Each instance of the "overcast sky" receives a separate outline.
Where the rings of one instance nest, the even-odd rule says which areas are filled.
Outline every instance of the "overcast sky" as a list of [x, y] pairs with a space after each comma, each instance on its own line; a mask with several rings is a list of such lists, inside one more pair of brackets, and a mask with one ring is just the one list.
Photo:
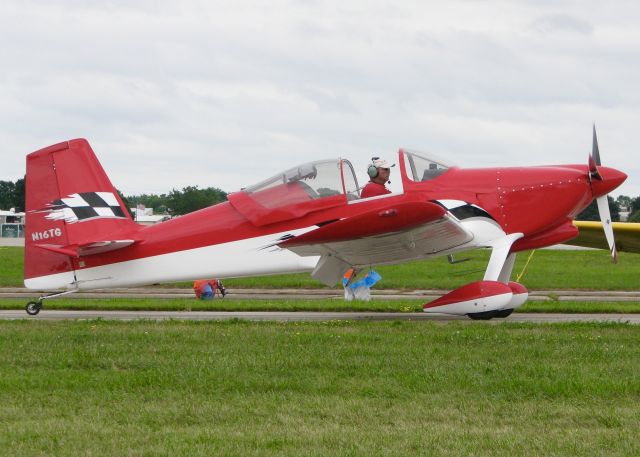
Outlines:
[[640, 195], [640, 161], [637, 148], [640, 122], [640, 3], [633, 1], [345, 1], [174, 1], [119, 0], [92, 2], [76, 0], [6, 1], [0, 2], [0, 180], [15, 180], [23, 175], [25, 154], [63, 140], [84, 137], [91, 143], [114, 185], [125, 194], [163, 193], [189, 185], [215, 186], [231, 192], [305, 161], [336, 157], [351, 158], [363, 182], [368, 160], [375, 154], [395, 161], [399, 146], [435, 153], [463, 167], [586, 163], [591, 146], [591, 124], [596, 121], [603, 164], [624, 170], [630, 178], [615, 194]]

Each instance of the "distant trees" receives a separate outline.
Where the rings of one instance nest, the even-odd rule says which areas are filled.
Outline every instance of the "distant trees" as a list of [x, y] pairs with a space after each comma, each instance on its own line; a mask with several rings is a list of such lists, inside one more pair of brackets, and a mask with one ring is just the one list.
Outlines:
[[621, 195], [616, 198], [616, 202], [618, 202], [621, 207], [625, 207], [629, 212], [628, 222], [640, 222], [640, 197], [632, 198], [625, 195]]
[[180, 190], [173, 189], [169, 194], [163, 194], [159, 195], [151, 194], [144, 194], [133, 196], [128, 196], [127, 199], [134, 207], [141, 203], [147, 207], [152, 207], [156, 213], [161, 213], [166, 212], [172, 215], [183, 215], [224, 201], [228, 198], [226, 192], [214, 187], [199, 189], [198, 186], [188, 186]]
[[[598, 210], [596, 201], [594, 199], [591, 204], [576, 217], [576, 220], [589, 221], [600, 221], [600, 216]], [[608, 201], [610, 209], [611, 217], [611, 221], [618, 221], [620, 220], [619, 216], [620, 206], [616, 199], [615, 201], [612, 197], [608, 196]]]
[[167, 202], [168, 198], [167, 194], [155, 195], [157, 194], [141, 194], [127, 197], [131, 207], [136, 207], [139, 203], [146, 207], [153, 208], [155, 213], [163, 214], [168, 212]]
[[632, 200], [632, 198], [628, 196], [624, 195], [618, 195], [620, 196], [616, 197], [616, 202], [618, 203], [620, 207], [630, 208]]
[[630, 214], [629, 218], [629, 222], [640, 222], [640, 197], [637, 197], [633, 199], [630, 199], [629, 208]]
[[[629, 212], [628, 222], [640, 222], [640, 197], [632, 198], [625, 195], [619, 195], [615, 200], [611, 197], [608, 198], [611, 214], [611, 221], [620, 221], [619, 214], [621, 208], [626, 208]], [[600, 221], [596, 201], [593, 201], [587, 208], [576, 217], [577, 220], [596, 221]]]
[[132, 218], [134, 217], [134, 216], [131, 211], [131, 207], [127, 197], [124, 196], [120, 190], [116, 189], [116, 191], [118, 195], [122, 201], [127, 211]]
[[25, 207], [25, 181], [23, 177], [14, 182], [10, 181], [4, 181], [0, 180], [0, 209], [7, 210], [11, 208], [15, 208], [17, 212], [23, 211]]
[[186, 214], [212, 205], [226, 200], [227, 194], [218, 188], [210, 187], [204, 189], [200, 189], [196, 186], [187, 186], [180, 191], [172, 190], [168, 196], [168, 200], [167, 205], [170, 212], [175, 215], [180, 214]]
[[[170, 193], [158, 195], [154, 194], [145, 194], [129, 196], [123, 195], [119, 190], [117, 191], [127, 208], [135, 207], [141, 203], [147, 207], [154, 208], [155, 213], [168, 213], [172, 215], [181, 215], [201, 209], [226, 200], [227, 196], [226, 192], [218, 188], [212, 187], [201, 189], [196, 186], [188, 186], [180, 190], [173, 189]], [[0, 209], [7, 210], [14, 208], [19, 212], [25, 210], [25, 178], [20, 178], [14, 182], [0, 180]]]

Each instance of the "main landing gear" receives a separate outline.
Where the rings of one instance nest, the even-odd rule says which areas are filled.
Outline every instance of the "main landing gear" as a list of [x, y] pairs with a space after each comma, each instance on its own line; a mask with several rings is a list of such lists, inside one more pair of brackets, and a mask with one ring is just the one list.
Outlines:
[[43, 307], [42, 301], [46, 299], [50, 299], [77, 292], [77, 288], [73, 290], [63, 292], [55, 293], [39, 297], [37, 301], [31, 301], [27, 303], [26, 307], [26, 311], [28, 315], [33, 316], [37, 315]]

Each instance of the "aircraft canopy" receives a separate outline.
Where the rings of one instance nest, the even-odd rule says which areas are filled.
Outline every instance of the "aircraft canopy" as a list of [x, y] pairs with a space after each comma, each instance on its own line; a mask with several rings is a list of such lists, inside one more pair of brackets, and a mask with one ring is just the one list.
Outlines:
[[348, 160], [340, 159], [332, 159], [305, 163], [277, 174], [257, 184], [229, 196], [230, 203], [254, 224], [259, 226], [299, 217], [314, 211], [344, 204], [348, 200], [359, 198], [359, 191], [356, 177], [351, 164]]
[[408, 177], [415, 182], [420, 182], [432, 180], [444, 173], [449, 169], [451, 165], [440, 159], [433, 156], [429, 157], [415, 151], [405, 150], [404, 149], [405, 161]]
[[346, 160], [335, 159], [310, 162], [287, 170], [277, 174], [253, 186], [243, 189], [246, 193], [253, 197], [257, 202], [268, 208], [274, 208], [304, 201], [313, 200], [339, 195], [347, 194], [348, 198], [358, 198], [358, 189], [357, 182], [351, 163]]

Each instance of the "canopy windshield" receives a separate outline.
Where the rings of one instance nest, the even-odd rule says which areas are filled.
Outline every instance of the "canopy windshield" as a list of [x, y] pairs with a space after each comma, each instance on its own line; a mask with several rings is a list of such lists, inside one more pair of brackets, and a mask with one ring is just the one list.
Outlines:
[[428, 181], [436, 178], [447, 171], [451, 165], [446, 163], [442, 160], [433, 156], [430, 158], [420, 153], [404, 150], [407, 172], [410, 178], [414, 181], [419, 182]]
[[[255, 185], [243, 190], [255, 201], [266, 208], [274, 208], [337, 196], [344, 196], [346, 191], [349, 195], [353, 192], [357, 192], [357, 185], [351, 164], [345, 160], [336, 159], [311, 162], [289, 169]], [[342, 176], [343, 171], [345, 175], [344, 182]]]

